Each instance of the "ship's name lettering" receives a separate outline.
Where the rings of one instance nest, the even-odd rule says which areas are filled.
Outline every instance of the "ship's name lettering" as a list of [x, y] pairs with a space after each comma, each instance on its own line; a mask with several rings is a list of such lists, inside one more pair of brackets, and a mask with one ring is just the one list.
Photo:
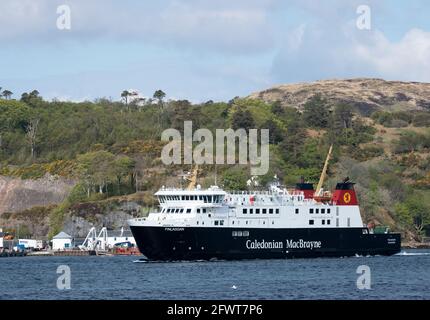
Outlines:
[[165, 228], [165, 231], [184, 231], [184, 228], [173, 228], [167, 227], [169, 228]]
[[256, 241], [258, 240], [251, 241], [253, 240], [248, 240], [246, 241], [246, 245], [247, 249], [282, 249], [283, 247], [283, 242], [275, 241], [265, 241], [264, 239], [261, 241]]
[[305, 241], [302, 239], [295, 241], [291, 239], [290, 240], [286, 240], [286, 248], [296, 249], [299, 248], [306, 248], [310, 249], [321, 248], [321, 241]]

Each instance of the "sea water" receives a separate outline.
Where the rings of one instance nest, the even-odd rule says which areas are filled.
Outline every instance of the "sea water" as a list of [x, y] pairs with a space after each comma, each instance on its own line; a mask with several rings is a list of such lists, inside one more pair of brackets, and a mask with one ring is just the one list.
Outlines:
[[[276, 260], [165, 262], [143, 262], [134, 256], [28, 257], [0, 258], [0, 299], [190, 299], [367, 299], [430, 299], [430, 250], [406, 250], [399, 254], [389, 257], [378, 256], [372, 257], [331, 258]], [[360, 289], [356, 282], [360, 277], [366, 277], [365, 281], [370, 281], [366, 287], [371, 289]], [[365, 275], [361, 274], [362, 266], [371, 273]], [[60, 284], [70, 284], [70, 289]], [[69, 277], [68, 282], [63, 281], [65, 276]]]

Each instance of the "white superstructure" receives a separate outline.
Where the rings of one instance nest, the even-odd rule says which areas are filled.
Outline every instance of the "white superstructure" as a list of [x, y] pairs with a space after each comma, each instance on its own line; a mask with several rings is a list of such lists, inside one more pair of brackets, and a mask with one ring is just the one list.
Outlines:
[[[205, 228], [209, 227], [284, 228], [334, 228], [363, 227], [363, 222], [360, 213], [358, 204], [347, 205], [344, 203], [340, 205], [332, 201], [321, 202], [314, 199], [306, 198], [304, 192], [299, 190], [289, 190], [272, 184], [268, 191], [248, 191], [228, 193], [216, 186], [205, 189], [198, 187], [191, 190], [162, 188], [155, 194], [158, 198], [160, 205], [159, 211], [150, 213], [148, 217], [129, 220], [130, 226], [196, 227]], [[352, 199], [350, 194], [347, 199]]]

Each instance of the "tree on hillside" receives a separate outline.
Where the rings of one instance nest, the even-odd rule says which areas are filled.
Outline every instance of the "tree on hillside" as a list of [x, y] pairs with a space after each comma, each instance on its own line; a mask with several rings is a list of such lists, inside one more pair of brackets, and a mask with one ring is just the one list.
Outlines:
[[319, 95], [316, 95], [310, 99], [305, 103], [304, 107], [303, 118], [305, 125], [310, 127], [323, 128], [327, 128], [329, 122], [329, 118], [330, 114], [328, 108], [327, 101]]
[[38, 90], [34, 90], [29, 93], [25, 92], [21, 95], [21, 101], [33, 106], [37, 101], [42, 101], [42, 99], [39, 95], [39, 91]]
[[280, 144], [281, 149], [283, 153], [283, 158], [288, 162], [292, 164], [299, 165], [298, 160], [306, 138], [306, 132], [302, 125], [301, 121], [293, 121], [289, 123], [289, 124], [282, 142]]
[[395, 209], [396, 213], [402, 223], [408, 227], [413, 227], [418, 234], [422, 236], [423, 232], [425, 226], [430, 225], [430, 206], [424, 201], [424, 197], [421, 195], [416, 193], [416, 194], [409, 196], [404, 202], [396, 204]]
[[335, 107], [334, 112], [334, 123], [335, 127], [344, 129], [348, 129], [352, 127], [353, 112], [353, 108], [349, 105], [345, 104], [340, 104]]
[[329, 119], [329, 130], [328, 134], [330, 143], [338, 143], [342, 145], [347, 145], [350, 143], [349, 138], [353, 135], [353, 131], [352, 127], [353, 123], [353, 108], [349, 105], [344, 104], [340, 104], [335, 107], [331, 117]]
[[31, 152], [31, 159], [34, 159], [35, 152], [36, 140], [38, 126], [40, 119], [36, 118], [38, 119], [31, 119], [26, 127], [26, 134], [27, 140], [30, 146]]
[[127, 156], [118, 156], [114, 161], [112, 169], [113, 169], [112, 173], [116, 176], [118, 188], [118, 192], [120, 187], [120, 186], [124, 177], [131, 176], [134, 168], [134, 161], [130, 158]]
[[4, 90], [2, 94], [6, 99], [10, 99], [13, 94], [14, 93], [9, 90]]
[[109, 152], [104, 150], [99, 151], [91, 152], [80, 155], [77, 158], [77, 173], [82, 183], [85, 186], [88, 198], [93, 190], [94, 192], [98, 186], [98, 193], [103, 193], [103, 189], [107, 192], [106, 188], [108, 184], [117, 184], [118, 195], [120, 192], [120, 186], [124, 177], [133, 175], [134, 161], [126, 156], [116, 156]]
[[193, 110], [192, 105], [188, 100], [178, 100], [176, 101], [172, 101], [169, 105], [170, 109], [168, 115], [166, 115], [167, 119], [163, 119], [163, 122], [171, 123], [170, 124], [171, 127], [181, 131], [184, 129], [184, 121], [193, 121], [193, 127], [198, 127], [199, 126], [197, 117], [199, 113], [196, 109], [196, 111]]
[[128, 105], [128, 99], [130, 95], [130, 92], [128, 90], [124, 90], [121, 94], [121, 97], [126, 105]]
[[160, 90], [156, 90], [153, 95], [153, 98], [158, 100], [158, 104], [162, 106], [163, 100], [164, 99], [166, 95], [167, 94], [163, 92], [163, 91], [159, 89]]
[[244, 110], [240, 108], [233, 114], [232, 119], [232, 128], [235, 130], [242, 128], [246, 130], [248, 132], [250, 128], [251, 129], [255, 128], [255, 122], [251, 112], [248, 110]]
[[283, 140], [284, 136], [283, 131], [274, 120], [270, 119], [263, 124], [261, 128], [264, 129], [268, 129], [269, 131], [269, 143], [273, 144], [277, 144]]
[[284, 108], [282, 106], [281, 101], [277, 100], [272, 105], [271, 109], [272, 113], [276, 115], [277, 116], [282, 116], [284, 113]]

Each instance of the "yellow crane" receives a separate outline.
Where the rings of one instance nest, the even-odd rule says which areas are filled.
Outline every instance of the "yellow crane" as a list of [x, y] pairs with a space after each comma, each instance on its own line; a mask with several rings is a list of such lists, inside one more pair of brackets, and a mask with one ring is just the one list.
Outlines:
[[198, 173], [198, 165], [196, 165], [191, 175], [188, 179], [190, 182], [187, 188], [187, 190], [194, 190], [196, 186]]
[[332, 153], [333, 145], [331, 145], [329, 149], [329, 150], [324, 166], [320, 177], [319, 182], [316, 189], [315, 195], [319, 197], [322, 196], [322, 187], [327, 174], [327, 170], [330, 158]]

